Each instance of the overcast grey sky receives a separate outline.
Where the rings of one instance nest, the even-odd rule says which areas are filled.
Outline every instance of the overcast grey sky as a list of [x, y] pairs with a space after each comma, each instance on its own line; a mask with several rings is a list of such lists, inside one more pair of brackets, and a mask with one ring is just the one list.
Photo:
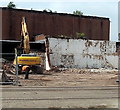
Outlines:
[[[113, 41], [117, 41], [118, 37], [118, 1], [120, 0], [71, 0], [67, 1], [63, 0], [24, 0], [10, 0], [13, 1], [15, 3], [17, 8], [30, 9], [32, 8], [34, 10], [39, 10], [41, 11], [45, 9], [51, 9], [52, 11], [56, 11], [62, 13], [73, 13], [73, 11], [78, 10], [82, 11], [84, 14], [85, 15], [93, 16], [104, 17], [110, 18], [110, 40]], [[9, 0], [1, 0], [0, 3], [0, 7], [5, 7], [11, 1]]]

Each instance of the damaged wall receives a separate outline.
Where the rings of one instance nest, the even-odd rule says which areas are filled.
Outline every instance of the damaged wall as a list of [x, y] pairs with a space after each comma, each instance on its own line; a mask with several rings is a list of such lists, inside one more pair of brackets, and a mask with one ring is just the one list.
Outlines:
[[55, 66], [61, 66], [61, 65], [65, 67], [85, 68], [118, 68], [118, 55], [116, 51], [116, 42], [106, 41], [97, 41], [91, 40], [73, 39], [65, 39], [49, 38], [50, 48], [51, 55], [50, 53], [51, 64]]

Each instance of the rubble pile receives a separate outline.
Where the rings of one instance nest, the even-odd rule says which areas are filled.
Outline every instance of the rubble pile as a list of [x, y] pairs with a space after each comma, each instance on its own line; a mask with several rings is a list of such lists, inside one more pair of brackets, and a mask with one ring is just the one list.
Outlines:
[[11, 84], [13, 83], [13, 79], [9, 76], [8, 77], [7, 73], [12, 73], [13, 74], [14, 73], [12, 69], [11, 68], [12, 64], [5, 59], [1, 58], [0, 61], [1, 66], [0, 69], [0, 84], [6, 85]]

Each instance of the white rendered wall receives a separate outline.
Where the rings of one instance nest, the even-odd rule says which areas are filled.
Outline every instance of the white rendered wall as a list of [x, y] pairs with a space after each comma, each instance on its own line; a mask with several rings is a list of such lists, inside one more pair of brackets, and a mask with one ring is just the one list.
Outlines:
[[65, 67], [85, 68], [118, 68], [118, 56], [116, 52], [116, 42], [106, 41], [89, 40], [75, 39], [67, 39], [53, 38], [49, 38], [49, 46], [51, 54], [50, 55], [51, 64], [54, 66], [59, 66], [61, 65]]

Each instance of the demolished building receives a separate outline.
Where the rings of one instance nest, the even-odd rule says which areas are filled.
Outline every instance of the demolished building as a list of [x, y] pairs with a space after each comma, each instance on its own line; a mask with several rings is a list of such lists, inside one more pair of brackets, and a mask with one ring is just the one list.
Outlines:
[[[98, 17], [90, 16], [80, 16], [69, 14], [52, 13], [37, 11], [32, 10], [14, 9], [2, 8], [0, 9], [2, 16], [1, 15], [2, 26], [2, 33], [1, 38], [2, 38], [1, 42], [2, 42], [3, 53], [11, 52], [13, 53], [15, 47], [19, 45], [21, 27], [20, 26], [21, 17], [24, 16], [27, 18], [28, 23], [28, 28], [30, 35], [30, 40], [35, 41], [30, 44], [33, 51], [37, 51], [37, 52], [41, 51], [45, 53], [45, 44], [41, 42], [41, 36], [35, 36], [42, 33], [49, 36], [48, 41], [49, 39], [49, 47], [50, 53], [49, 51], [50, 61], [52, 66], [61, 66], [67, 68], [118, 68], [118, 54], [116, 51], [116, 42], [109, 41], [109, 35], [110, 23], [109, 18]], [[78, 38], [76, 38], [76, 32], [85, 33], [87, 40]], [[11, 47], [11, 49], [6, 48], [6, 45]], [[6, 57], [5, 54], [4, 57]]]

